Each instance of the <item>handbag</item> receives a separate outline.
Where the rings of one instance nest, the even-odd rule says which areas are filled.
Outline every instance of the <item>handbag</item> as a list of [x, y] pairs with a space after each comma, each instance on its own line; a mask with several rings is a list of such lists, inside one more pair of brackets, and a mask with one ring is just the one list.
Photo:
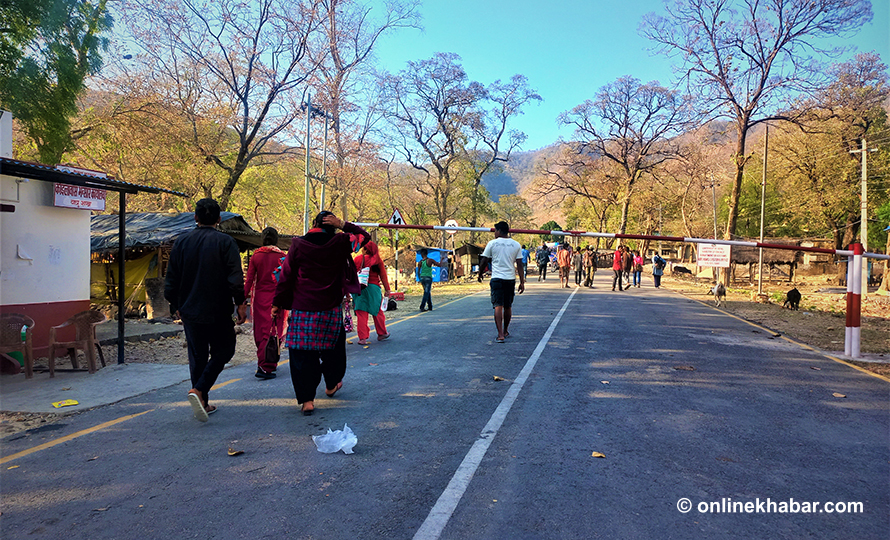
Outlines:
[[269, 339], [267, 341], [264, 352], [264, 358], [266, 363], [278, 363], [280, 359], [280, 348], [279, 337], [276, 330], [275, 318], [272, 319], [272, 328]]

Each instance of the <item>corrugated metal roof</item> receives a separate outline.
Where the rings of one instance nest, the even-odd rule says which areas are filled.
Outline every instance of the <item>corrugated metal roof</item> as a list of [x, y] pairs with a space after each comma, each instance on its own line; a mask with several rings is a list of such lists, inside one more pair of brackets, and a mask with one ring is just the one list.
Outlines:
[[99, 175], [60, 169], [56, 166], [52, 166], [0, 157], [0, 174], [16, 177], [75, 185], [119, 192], [132, 193], [144, 192], [149, 193], [166, 193], [186, 197], [184, 193], [163, 188], [120, 181], [108, 176], [103, 177]]

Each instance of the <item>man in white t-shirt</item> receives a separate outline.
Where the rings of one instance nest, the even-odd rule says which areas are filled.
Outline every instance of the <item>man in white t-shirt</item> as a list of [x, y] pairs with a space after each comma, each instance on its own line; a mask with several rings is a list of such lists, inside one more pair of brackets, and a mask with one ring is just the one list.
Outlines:
[[494, 310], [494, 318], [498, 333], [497, 342], [502, 344], [509, 335], [508, 329], [512, 316], [512, 307], [516, 275], [520, 281], [518, 291], [521, 295], [524, 291], [525, 277], [521, 245], [514, 240], [509, 238], [509, 227], [506, 222], [502, 221], [495, 224], [495, 239], [488, 242], [480, 258], [478, 281], [481, 282], [485, 267], [490, 263], [492, 275], [490, 282], [491, 300]]

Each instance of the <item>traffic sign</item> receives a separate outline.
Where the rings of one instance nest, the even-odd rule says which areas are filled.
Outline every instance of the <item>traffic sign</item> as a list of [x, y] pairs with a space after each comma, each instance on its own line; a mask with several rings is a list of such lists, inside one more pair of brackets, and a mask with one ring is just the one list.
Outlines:
[[[459, 226], [457, 222], [455, 220], [451, 219], [452, 220], [447, 220], [444, 225], [446, 227], [457, 227]], [[453, 235], [458, 231], [455, 229], [446, 229], [446, 230], [449, 234]]]
[[406, 225], [407, 223], [403, 218], [399, 210], [396, 208], [393, 213], [388, 222], [388, 224], [393, 225]]

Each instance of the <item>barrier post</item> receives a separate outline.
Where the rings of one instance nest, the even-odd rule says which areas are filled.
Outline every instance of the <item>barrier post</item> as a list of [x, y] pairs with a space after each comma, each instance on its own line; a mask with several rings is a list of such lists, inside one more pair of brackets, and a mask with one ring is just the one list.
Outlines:
[[854, 253], [851, 274], [852, 290], [849, 294], [848, 309], [848, 317], [850, 329], [850, 339], [851, 343], [849, 355], [853, 358], [860, 358], [861, 318], [862, 264], [864, 250], [861, 243], [854, 243], [852, 247]]
[[852, 352], [852, 315], [853, 311], [852, 306], [853, 280], [853, 257], [849, 255], [846, 259], [846, 297], [845, 320], [845, 329], [844, 352], [844, 356], [851, 356]]

